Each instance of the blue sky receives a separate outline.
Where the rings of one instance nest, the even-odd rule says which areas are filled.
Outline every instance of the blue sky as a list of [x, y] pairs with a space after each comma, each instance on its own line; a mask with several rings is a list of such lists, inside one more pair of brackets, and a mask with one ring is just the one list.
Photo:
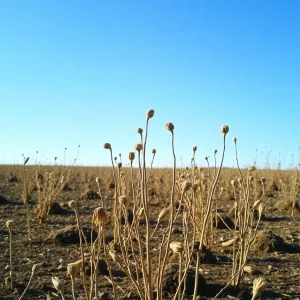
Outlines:
[[[237, 136], [240, 162], [243, 166], [251, 165], [256, 158], [259, 167], [264, 167], [266, 157], [270, 154], [270, 163], [275, 166], [280, 159], [287, 167], [294, 153], [295, 164], [299, 161], [300, 63], [300, 2], [291, 0], [165, 1], [78, 1], [74, 0], [16, 1], [0, 1], [0, 36], [1, 40], [0, 57], [0, 163], [22, 163], [22, 152], [34, 162], [38, 150], [38, 159], [43, 163], [52, 162], [55, 155], [62, 162], [66, 146], [66, 159], [69, 163], [76, 157], [77, 145], [81, 145], [78, 163], [82, 165], [109, 165], [109, 153], [101, 147], [104, 142], [111, 142], [115, 156], [122, 152], [124, 164], [135, 142], [140, 140], [135, 128], [145, 126], [145, 112], [149, 109], [155, 109], [155, 117], [151, 119], [148, 146], [157, 149], [155, 166], [163, 167], [172, 165], [170, 133], [163, 128], [166, 122], [172, 121], [175, 126], [175, 148], [179, 167], [183, 164], [189, 165], [192, 145], [198, 147], [196, 161], [197, 165], [205, 165], [204, 155], [213, 158], [213, 149], [217, 148], [219, 161], [222, 144], [221, 125], [227, 123], [230, 127], [225, 158], [225, 166], [234, 166], [234, 146], [230, 139]], [[149, 153], [147, 161], [152, 160]]]

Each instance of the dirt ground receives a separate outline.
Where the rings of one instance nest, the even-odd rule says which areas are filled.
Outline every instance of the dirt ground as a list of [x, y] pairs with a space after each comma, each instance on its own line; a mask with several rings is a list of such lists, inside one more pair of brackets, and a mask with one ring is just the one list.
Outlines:
[[[41, 264], [41, 270], [33, 279], [23, 299], [60, 299], [51, 282], [51, 277], [56, 276], [65, 282], [65, 299], [72, 299], [70, 279], [66, 271], [67, 264], [80, 259], [79, 243], [62, 245], [48, 238], [51, 232], [76, 223], [73, 211], [67, 206], [68, 201], [78, 198], [82, 190], [77, 183], [70, 183], [68, 188], [59, 196], [57, 201], [66, 211], [62, 214], [50, 214], [46, 223], [40, 223], [33, 213], [37, 205], [33, 196], [30, 203], [32, 234], [32, 241], [28, 241], [26, 217], [26, 211], [21, 196], [19, 182], [8, 182], [7, 177], [2, 175], [0, 183], [0, 195], [6, 198], [7, 202], [0, 204], [0, 299], [19, 299], [29, 280], [32, 266], [37, 263]], [[300, 215], [297, 211], [293, 216], [288, 212], [280, 211], [274, 207], [279, 198], [277, 191], [270, 196], [265, 198], [266, 207], [265, 216], [260, 226], [259, 230], [271, 230], [273, 234], [280, 236], [287, 246], [273, 252], [251, 251], [248, 263], [253, 269], [252, 274], [244, 273], [242, 280], [242, 287], [240, 291], [227, 290], [222, 294], [221, 299], [251, 299], [251, 291], [253, 279], [261, 276], [267, 280], [267, 286], [260, 299], [300, 299]], [[225, 284], [230, 277], [231, 271], [231, 251], [221, 246], [221, 242], [229, 237], [229, 231], [225, 229], [217, 229], [215, 233], [215, 241], [211, 248], [218, 260], [213, 263], [201, 263], [200, 271], [207, 283], [207, 291], [198, 299], [212, 299]], [[99, 199], [78, 200], [80, 217], [82, 224], [90, 227], [92, 214], [95, 208], [99, 206]], [[123, 299], [138, 299], [127, 277], [116, 268], [113, 273]], [[9, 276], [9, 233], [4, 223], [8, 220], [13, 220], [12, 243], [14, 290], [12, 293], [7, 283]], [[104, 274], [100, 276], [100, 285], [101, 299], [113, 299], [111, 286]], [[233, 199], [219, 200], [218, 206], [220, 212], [227, 212], [232, 205]], [[83, 287], [80, 279], [75, 279], [76, 299], [85, 299]], [[107, 210], [111, 209], [112, 201], [111, 193], [103, 191], [106, 197], [105, 203]], [[151, 207], [153, 214], [157, 216], [161, 210], [160, 201], [156, 201]], [[157, 256], [158, 244], [153, 247], [153, 261]], [[107, 228], [107, 236], [111, 231], [111, 227]], [[172, 299], [170, 295], [166, 295], [166, 299]], [[154, 219], [151, 226], [155, 227]], [[192, 299], [188, 295], [186, 299]]]

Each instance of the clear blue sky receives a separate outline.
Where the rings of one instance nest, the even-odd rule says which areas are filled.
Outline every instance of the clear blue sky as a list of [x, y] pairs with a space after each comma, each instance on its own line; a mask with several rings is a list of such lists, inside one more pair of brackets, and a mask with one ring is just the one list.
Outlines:
[[81, 145], [78, 163], [85, 165], [109, 165], [109, 153], [101, 147], [104, 142], [111, 142], [115, 156], [122, 152], [124, 162], [127, 162], [127, 154], [139, 139], [136, 128], [145, 126], [145, 111], [151, 108], [155, 110], [155, 117], [151, 119], [148, 146], [157, 149], [156, 166], [172, 165], [170, 133], [164, 129], [165, 122], [172, 121], [175, 126], [175, 146], [179, 166], [190, 163], [192, 145], [198, 147], [196, 161], [197, 165], [205, 165], [204, 155], [212, 156], [213, 149], [217, 148], [219, 161], [222, 143], [221, 124], [229, 124], [229, 130], [225, 166], [234, 166], [234, 148], [231, 138], [237, 136], [240, 162], [243, 166], [250, 165], [257, 157], [259, 166], [263, 166], [265, 157], [272, 151], [270, 161], [275, 165], [280, 156], [287, 166], [293, 153], [297, 164], [300, 141], [299, 134], [300, 120], [300, 1], [286, 0], [152, 1], [78, 1], [74, 0], [0, 1], [0, 127], [0, 163], [22, 163], [22, 152], [34, 162], [38, 150], [38, 160], [50, 163], [55, 155], [62, 162], [65, 146], [67, 162], [71, 162], [76, 156], [77, 146]]

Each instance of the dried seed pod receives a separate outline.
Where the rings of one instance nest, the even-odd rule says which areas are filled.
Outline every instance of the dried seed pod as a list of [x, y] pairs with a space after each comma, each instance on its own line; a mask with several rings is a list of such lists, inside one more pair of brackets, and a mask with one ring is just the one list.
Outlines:
[[248, 177], [249, 183], [253, 182], [254, 178], [253, 176], [250, 176]]
[[41, 269], [41, 265], [39, 264], [34, 264], [32, 268], [32, 275], [36, 275], [40, 270]]
[[165, 124], [165, 128], [171, 132], [173, 132], [174, 128], [174, 127], [173, 123], [169, 122]]
[[143, 150], [143, 144], [141, 143], [136, 143], [134, 146], [135, 150], [139, 152], [142, 150]]
[[70, 200], [72, 201], [69, 201], [68, 206], [72, 209], [76, 209], [77, 208], [77, 204], [74, 200]]
[[14, 221], [12, 220], [7, 220], [6, 222], [6, 226], [9, 230], [10, 232], [12, 229]]
[[231, 184], [234, 188], [235, 187], [236, 181], [235, 180], [231, 180]]
[[261, 178], [261, 183], [264, 184], [266, 183], [266, 178], [264, 177]]
[[154, 111], [155, 110], [151, 109], [147, 111], [146, 115], [148, 119], [153, 117], [154, 115]]
[[111, 144], [109, 143], [104, 143], [103, 145], [104, 149], [111, 149]]
[[135, 153], [133, 152], [129, 152], [129, 155], [128, 156], [130, 161], [133, 161], [135, 158]]
[[64, 290], [64, 286], [62, 282], [63, 281], [61, 281], [56, 277], [52, 277], [52, 282], [54, 287], [59, 293], [63, 294]]
[[232, 140], [235, 144], [237, 140], [237, 138], [235, 137], [233, 137]]
[[122, 167], [122, 163], [118, 163], [118, 166], [117, 164], [118, 169], [121, 169]]
[[253, 280], [253, 288], [252, 295], [253, 293], [252, 300], [253, 300], [257, 299], [260, 294], [262, 293], [265, 288], [267, 284], [266, 280], [264, 278], [260, 277], [259, 277]]
[[79, 273], [79, 269], [76, 263], [71, 263], [67, 265], [67, 272], [73, 279], [77, 277]]
[[170, 248], [171, 248], [173, 252], [181, 254], [184, 250], [184, 246], [182, 242], [173, 242], [171, 243], [170, 244]]
[[214, 149], [213, 152], [215, 155], [217, 153], [217, 149]]
[[156, 155], [154, 154], [156, 154], [156, 149], [152, 149], [152, 154]]
[[101, 225], [105, 224], [105, 223], [107, 220], [107, 214], [103, 207], [100, 207], [95, 209], [93, 215], [92, 220], [95, 225]]
[[227, 125], [222, 125], [221, 127], [221, 131], [225, 136], [229, 131], [229, 126]]
[[243, 269], [244, 271], [244, 272], [248, 273], [250, 275], [254, 274], [253, 273], [253, 268], [251, 266], [247, 265], [246, 266], [245, 265]]
[[143, 132], [143, 129], [141, 128], [137, 128], [137, 132], [140, 134], [144, 133]]
[[193, 152], [196, 152], [197, 150], [197, 146], [193, 146], [193, 149], [192, 147]]
[[96, 177], [96, 179], [95, 179], [97, 184], [100, 184], [102, 180], [101, 179], [100, 177]]
[[248, 169], [248, 171], [251, 172], [256, 170], [256, 167], [252, 165], [253, 166], [249, 166]]

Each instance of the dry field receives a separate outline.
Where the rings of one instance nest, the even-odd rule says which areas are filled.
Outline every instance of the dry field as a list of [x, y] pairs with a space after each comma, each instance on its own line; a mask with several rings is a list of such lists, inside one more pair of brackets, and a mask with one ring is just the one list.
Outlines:
[[[300, 299], [300, 218], [298, 201], [300, 196], [299, 175], [297, 170], [258, 170], [253, 166], [243, 170], [222, 168], [225, 146], [218, 158], [220, 166], [210, 161], [207, 168], [197, 168], [194, 158], [198, 148], [192, 148], [191, 168], [181, 169], [157, 169], [144, 165], [146, 142], [141, 129], [138, 129], [142, 143], [135, 146], [135, 152], [129, 153], [128, 157], [113, 157], [111, 144], [104, 144], [112, 167], [98, 168], [56, 165], [48, 166], [28, 165], [28, 159], [24, 157], [24, 165], [0, 166], [0, 271], [0, 299], [143, 299], [148, 300], [175, 299]], [[126, 163], [135, 161], [136, 168], [122, 166], [122, 160]], [[172, 123], [166, 123], [166, 128], [174, 138]], [[228, 127], [222, 126], [221, 131], [225, 142]], [[146, 134], [149, 119], [153, 116], [150, 110], [147, 114]], [[156, 151], [152, 149], [154, 160]]]
[[[35, 173], [44, 174], [52, 168], [30, 166], [27, 170], [31, 235], [31, 242], [28, 238], [26, 211], [22, 196], [24, 192], [22, 166], [2, 166], [0, 170], [1, 181], [0, 192], [2, 198], [0, 206], [0, 245], [1, 249], [0, 266], [0, 299], [19, 299], [29, 280], [33, 265], [40, 264], [40, 270], [33, 278], [23, 299], [59, 299], [59, 293], [54, 287], [51, 279], [55, 276], [64, 283], [64, 299], [72, 299], [71, 280], [67, 270], [67, 265], [81, 259], [79, 240], [75, 236], [67, 235], [56, 239], [53, 233], [77, 223], [74, 212], [68, 205], [69, 200], [76, 200], [81, 226], [91, 229], [93, 210], [103, 205], [107, 213], [112, 212], [114, 200], [114, 182], [111, 168], [72, 168], [67, 182], [55, 200], [59, 206], [53, 209], [44, 222], [40, 222], [36, 212], [38, 201]], [[252, 267], [242, 274], [241, 282], [238, 290], [228, 287], [220, 297], [226, 299], [251, 299], [252, 283], [255, 278], [262, 277], [268, 281], [260, 299], [296, 299], [300, 297], [300, 271], [299, 267], [300, 255], [300, 219], [297, 206], [292, 214], [291, 196], [293, 187], [292, 181], [297, 171], [259, 170], [253, 172], [254, 182], [259, 181], [262, 176], [267, 177], [266, 190], [263, 202], [266, 206], [257, 233], [270, 231], [280, 239], [267, 241], [260, 248], [250, 249], [246, 265]], [[208, 246], [213, 255], [200, 263], [200, 272], [207, 284], [200, 292], [202, 299], [212, 299], [227, 283], [232, 273], [232, 245], [228, 247], [221, 246], [223, 242], [231, 239], [233, 230], [221, 225], [211, 227], [210, 220], [208, 225], [210, 241]], [[156, 226], [159, 213], [169, 204], [172, 184], [172, 169], [153, 169], [148, 185], [148, 198], [150, 210], [150, 228], [152, 232]], [[238, 170], [222, 169], [217, 189], [223, 187], [223, 191], [213, 206], [214, 220], [216, 210], [225, 219], [235, 202], [231, 180], [239, 177]], [[108, 257], [118, 296], [121, 299], [140, 299], [131, 281], [118, 264]], [[98, 276], [99, 299], [114, 299], [108, 270], [105, 265]], [[169, 225], [166, 216], [158, 226], [157, 236], [151, 240], [150, 257], [153, 267], [157, 264], [159, 250], [163, 230]], [[9, 231], [5, 224], [6, 220], [13, 220], [12, 239], [13, 291], [10, 290], [10, 278]], [[74, 279], [75, 299], [86, 299], [81, 276], [79, 275]], [[177, 220], [172, 231], [171, 241], [183, 241], [183, 223]], [[109, 221], [103, 226], [108, 248], [113, 238], [113, 221]], [[168, 285], [161, 299], [173, 299], [175, 289]], [[170, 248], [167, 258], [167, 263], [179, 264], [179, 260]], [[176, 176], [182, 176], [186, 173], [192, 174], [192, 170], [177, 170]], [[102, 200], [99, 196], [99, 188], [96, 180], [97, 176], [101, 178], [100, 187]], [[130, 177], [130, 169], [124, 169], [124, 177]], [[177, 281], [174, 276], [170, 278], [176, 290]], [[141, 232], [145, 232], [143, 219], [140, 223]], [[208, 169], [204, 169], [203, 181], [208, 175]], [[296, 198], [299, 193], [299, 184], [296, 183]], [[190, 265], [195, 268], [195, 259], [191, 259]], [[138, 170], [134, 169], [134, 176], [138, 177]], [[185, 299], [191, 299], [192, 295], [186, 294]], [[176, 190], [175, 198], [179, 197]], [[99, 257], [103, 258], [103, 251]], [[235, 219], [231, 214], [231, 220]]]

